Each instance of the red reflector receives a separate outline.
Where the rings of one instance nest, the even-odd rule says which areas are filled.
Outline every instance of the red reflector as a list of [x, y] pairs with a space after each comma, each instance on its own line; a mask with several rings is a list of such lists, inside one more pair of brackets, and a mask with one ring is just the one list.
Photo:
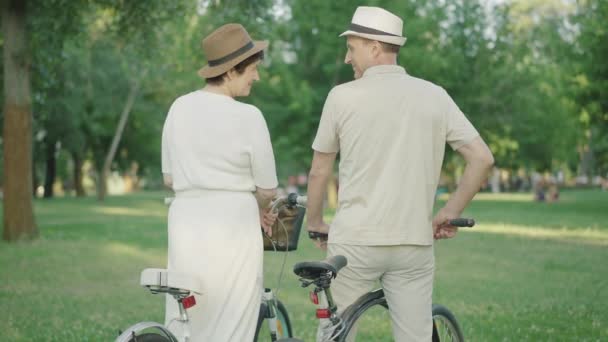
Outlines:
[[192, 307], [196, 305], [196, 301], [194, 296], [190, 296], [185, 298], [182, 300], [182, 303], [185, 309], [191, 308]]
[[331, 314], [331, 313], [329, 309], [318, 309], [317, 308], [316, 313], [317, 318], [321, 319], [322, 318], [330, 318]]
[[317, 305], [319, 304], [319, 301], [317, 293], [313, 291], [311, 291], [310, 294], [310, 298], [311, 302]]

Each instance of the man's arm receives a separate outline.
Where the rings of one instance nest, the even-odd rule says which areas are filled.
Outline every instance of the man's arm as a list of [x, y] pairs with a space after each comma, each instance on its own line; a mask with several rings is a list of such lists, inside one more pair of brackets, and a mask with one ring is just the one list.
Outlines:
[[478, 137], [469, 143], [461, 147], [456, 151], [464, 157], [466, 163], [466, 167], [455, 192], [450, 197], [445, 205], [437, 214], [433, 220], [433, 229], [435, 234], [435, 238], [450, 238], [456, 235], [457, 227], [443, 229], [439, 229], [447, 220], [460, 217], [461, 213], [480, 189], [483, 182], [487, 177], [494, 163], [494, 159], [491, 151], [481, 137]]
[[333, 167], [336, 156], [336, 153], [324, 153], [315, 151], [313, 157], [311, 169], [309, 175], [307, 191], [308, 200], [307, 203], [307, 230], [326, 233], [328, 232], [328, 227], [323, 220], [323, 201], [327, 186], [328, 181], [333, 171]]

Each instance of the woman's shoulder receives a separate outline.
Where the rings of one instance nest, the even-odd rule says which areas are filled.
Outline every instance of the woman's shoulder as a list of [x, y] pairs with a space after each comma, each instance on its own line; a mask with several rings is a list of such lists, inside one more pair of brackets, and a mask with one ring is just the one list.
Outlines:
[[238, 112], [244, 115], [244, 116], [252, 118], [253, 120], [257, 120], [262, 119], [263, 121], [263, 115], [260, 109], [254, 105], [238, 101], [234, 101], [234, 105], [238, 108]]
[[187, 105], [192, 102], [196, 100], [197, 96], [196, 92], [192, 92], [179, 96], [173, 100], [172, 104], [171, 105], [171, 109], [175, 109], [180, 107], [181, 106]]
[[254, 105], [236, 100], [234, 102], [235, 106], [237, 106], [244, 112], [257, 113], [261, 114], [261, 112], [259, 108]]

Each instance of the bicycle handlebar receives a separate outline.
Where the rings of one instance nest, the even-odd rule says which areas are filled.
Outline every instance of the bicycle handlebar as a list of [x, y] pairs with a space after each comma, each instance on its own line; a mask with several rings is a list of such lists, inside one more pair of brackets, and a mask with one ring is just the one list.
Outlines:
[[289, 195], [280, 197], [271, 203], [271, 212], [278, 213], [279, 208], [285, 205], [290, 208], [293, 208], [297, 206], [306, 206], [307, 202], [307, 196], [302, 196], [295, 193], [290, 193]]
[[328, 234], [324, 233], [317, 232], [311, 231], [308, 232], [309, 238], [314, 239], [318, 239], [318, 238], [322, 239], [326, 239], [328, 238]]
[[[271, 206], [271, 211], [276, 213], [281, 206], [286, 205], [290, 208], [293, 208], [297, 206], [307, 206], [307, 196], [302, 196], [295, 193], [291, 193], [286, 196], [283, 196], [274, 201]], [[456, 218], [448, 221], [449, 225], [462, 228], [469, 227], [473, 227], [475, 224], [475, 220], [471, 218]], [[327, 239], [328, 234], [316, 232], [308, 232], [309, 238], [314, 239], [320, 238], [323, 239]]]
[[[449, 224], [456, 227], [473, 227], [475, 224], [475, 220], [471, 218], [455, 218], [457, 219], [452, 219], [448, 221]], [[328, 234], [317, 232], [309, 231], [308, 234], [310, 239], [327, 239], [328, 235]]]
[[473, 227], [475, 224], [475, 220], [471, 218], [457, 218], [455, 219], [449, 220], [449, 224], [453, 226], [460, 227]]

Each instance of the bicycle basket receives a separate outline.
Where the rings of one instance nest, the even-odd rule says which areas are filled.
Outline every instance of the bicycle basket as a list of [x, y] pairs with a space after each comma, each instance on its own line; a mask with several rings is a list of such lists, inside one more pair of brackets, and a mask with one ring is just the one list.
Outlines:
[[305, 208], [297, 207], [292, 209], [284, 207], [279, 211], [277, 219], [272, 227], [272, 237], [270, 238], [263, 234], [264, 246], [264, 251], [277, 251], [279, 252], [292, 251], [297, 249], [298, 242], [302, 224], [304, 219], [305, 212]]

